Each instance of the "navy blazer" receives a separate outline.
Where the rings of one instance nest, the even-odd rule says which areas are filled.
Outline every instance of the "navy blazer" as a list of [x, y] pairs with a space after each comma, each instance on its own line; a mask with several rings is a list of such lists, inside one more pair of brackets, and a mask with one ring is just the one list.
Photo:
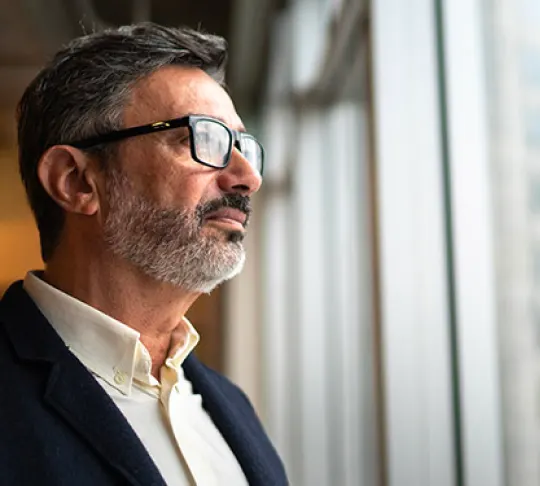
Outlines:
[[[140, 486], [165, 485], [164, 480], [142, 443], [115, 404], [91, 374], [68, 349], [18, 281], [9, 288], [0, 302], [0, 486], [53, 485], [77, 486], [136, 485]], [[243, 392], [224, 377], [204, 365], [192, 354], [183, 365], [185, 375], [192, 383], [194, 392], [201, 395], [204, 407], [236, 456], [250, 485], [279, 486], [288, 484], [283, 465], [265, 433], [249, 401]]]

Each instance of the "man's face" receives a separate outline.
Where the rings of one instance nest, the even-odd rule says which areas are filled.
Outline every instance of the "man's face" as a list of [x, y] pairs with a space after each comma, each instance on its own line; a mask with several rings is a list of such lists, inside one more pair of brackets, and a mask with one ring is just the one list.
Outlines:
[[[238, 151], [234, 150], [229, 165], [221, 170], [199, 164], [191, 158], [187, 127], [173, 130], [128, 139], [119, 144], [117, 160], [112, 161], [106, 175], [107, 208], [105, 212], [104, 235], [105, 242], [112, 252], [132, 263], [149, 276], [194, 292], [208, 292], [221, 282], [235, 275], [241, 270], [245, 257], [242, 243], [250, 210], [249, 197], [260, 188], [261, 177]], [[124, 127], [132, 127], [193, 114], [201, 114], [220, 119], [231, 128], [242, 129], [242, 124], [229, 97], [223, 89], [205, 73], [197, 69], [176, 67], [166, 67], [136, 85], [125, 113]]]

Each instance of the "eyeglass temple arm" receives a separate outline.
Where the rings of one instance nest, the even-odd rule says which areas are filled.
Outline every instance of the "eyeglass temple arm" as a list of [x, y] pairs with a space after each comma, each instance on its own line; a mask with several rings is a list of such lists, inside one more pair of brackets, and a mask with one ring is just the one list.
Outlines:
[[101, 135], [99, 135], [82, 140], [70, 143], [71, 146], [81, 149], [89, 148], [101, 144], [113, 142], [132, 137], [171, 129], [186, 125], [188, 124], [187, 120], [183, 119], [179, 120], [161, 121], [146, 125], [114, 131]]

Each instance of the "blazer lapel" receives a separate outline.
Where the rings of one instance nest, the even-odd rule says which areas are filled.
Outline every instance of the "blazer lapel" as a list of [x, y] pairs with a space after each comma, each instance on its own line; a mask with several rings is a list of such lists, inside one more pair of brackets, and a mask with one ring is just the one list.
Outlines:
[[102, 388], [80, 363], [55, 363], [51, 373], [45, 395], [45, 400], [82, 436], [87, 440], [104, 459], [134, 485], [166, 485], [148, 453], [123, 415]]
[[90, 444], [101, 457], [127, 479], [131, 484], [140, 486], [153, 485], [165, 486], [164, 480], [141, 442], [125, 418], [100, 385], [67, 348], [22, 287], [22, 282], [18, 282], [10, 287], [2, 300], [0, 308], [0, 319], [4, 322], [6, 330], [19, 357], [25, 360], [38, 362], [51, 368], [43, 399], [80, 435]]
[[239, 462], [248, 481], [251, 486], [284, 485], [284, 472], [275, 451], [255, 418], [255, 413], [247, 401], [239, 403], [235, 401], [223, 390], [223, 386], [212, 373], [199, 362], [195, 356], [190, 355], [184, 363], [183, 367], [187, 378], [191, 381], [194, 391], [202, 396], [204, 407], [223, 436]]

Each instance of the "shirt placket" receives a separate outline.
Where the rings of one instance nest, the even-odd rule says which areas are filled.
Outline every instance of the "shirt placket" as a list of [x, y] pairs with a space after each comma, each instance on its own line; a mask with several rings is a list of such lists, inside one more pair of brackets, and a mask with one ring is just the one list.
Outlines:
[[215, 477], [211, 473], [211, 469], [200, 452], [194, 432], [189, 423], [190, 412], [189, 408], [189, 402], [184, 399], [178, 391], [179, 378], [177, 370], [166, 364], [161, 371], [161, 401], [167, 415], [176, 443], [190, 474], [193, 485], [212, 486], [218, 484]]

